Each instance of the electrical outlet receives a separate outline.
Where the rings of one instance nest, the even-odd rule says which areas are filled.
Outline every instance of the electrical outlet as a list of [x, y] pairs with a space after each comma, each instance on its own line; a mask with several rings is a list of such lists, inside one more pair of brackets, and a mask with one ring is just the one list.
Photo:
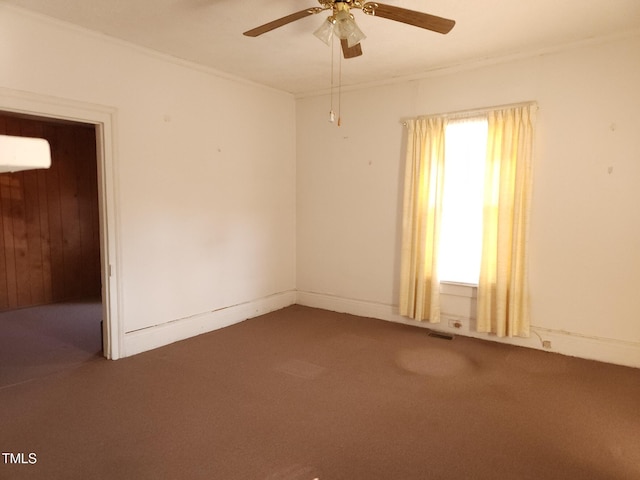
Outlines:
[[462, 321], [453, 319], [450, 319], [448, 323], [451, 328], [459, 329], [462, 328], [463, 324]]
[[551, 343], [552, 342], [548, 340], [544, 340], [542, 343], [543, 348], [547, 349], [551, 349], [552, 348]]

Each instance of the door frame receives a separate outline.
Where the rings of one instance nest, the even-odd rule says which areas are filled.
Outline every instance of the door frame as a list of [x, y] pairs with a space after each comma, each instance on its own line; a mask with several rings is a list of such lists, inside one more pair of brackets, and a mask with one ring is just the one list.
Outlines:
[[0, 110], [8, 112], [95, 125], [96, 135], [98, 192], [100, 235], [100, 254], [102, 287], [103, 341], [103, 354], [106, 358], [115, 360], [124, 356], [123, 347], [124, 334], [121, 322], [121, 314], [119, 276], [119, 256], [118, 225], [115, 166], [116, 160], [116, 108], [70, 100], [0, 87]]

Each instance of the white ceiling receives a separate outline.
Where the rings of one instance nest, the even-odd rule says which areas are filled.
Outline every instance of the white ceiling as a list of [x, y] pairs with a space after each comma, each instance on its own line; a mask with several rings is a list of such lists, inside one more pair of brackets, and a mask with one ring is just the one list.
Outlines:
[[[186, 60], [299, 95], [327, 89], [330, 82], [331, 49], [311, 34], [329, 14], [324, 12], [297, 21], [255, 38], [245, 37], [242, 32], [292, 13], [319, 4], [314, 0], [0, 0], [8, 4], [31, 10]], [[360, 10], [353, 11], [359, 25], [368, 37], [362, 43], [364, 55], [341, 63], [344, 86], [386, 82], [392, 79], [418, 77], [431, 71], [473, 62], [491, 61], [505, 57], [522, 56], [599, 37], [640, 32], [640, 0], [384, 0], [388, 4], [425, 12], [456, 20], [456, 25], [448, 35], [442, 35], [386, 19], [367, 16]]]

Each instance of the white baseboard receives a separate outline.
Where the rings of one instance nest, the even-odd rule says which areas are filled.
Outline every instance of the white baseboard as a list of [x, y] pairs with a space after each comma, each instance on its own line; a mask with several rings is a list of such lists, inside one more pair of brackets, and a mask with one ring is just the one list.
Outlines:
[[123, 357], [130, 356], [170, 344], [188, 338], [235, 324], [248, 319], [290, 306], [296, 303], [296, 293], [294, 289], [240, 304], [226, 307], [181, 319], [176, 320], [160, 325], [143, 329], [125, 334], [124, 339]]
[[416, 322], [412, 320], [401, 316], [397, 313], [397, 309], [390, 305], [352, 299], [331, 295], [300, 291], [298, 291], [296, 304], [305, 306], [343, 313], [347, 313], [360, 316], [393, 321], [402, 323], [415, 324], [418, 326], [424, 326], [429, 325], [422, 322]]
[[[632, 367], [640, 368], [640, 343], [599, 337], [588, 336], [576, 333], [542, 328], [533, 326], [531, 336], [527, 338], [516, 337], [510, 338], [500, 338], [492, 335], [476, 332], [470, 328], [471, 320], [442, 314], [441, 322], [436, 324], [425, 322], [418, 322], [399, 315], [397, 306], [364, 301], [317, 293], [298, 291], [296, 304], [360, 316], [385, 320], [470, 337], [507, 344], [527, 347], [592, 360]], [[455, 321], [460, 321], [462, 328], [456, 328], [450, 325]], [[549, 341], [552, 348], [543, 348], [542, 341]]]

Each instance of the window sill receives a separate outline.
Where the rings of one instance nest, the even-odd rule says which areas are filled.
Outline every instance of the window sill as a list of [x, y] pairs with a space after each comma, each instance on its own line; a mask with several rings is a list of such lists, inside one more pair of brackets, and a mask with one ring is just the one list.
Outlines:
[[477, 285], [459, 282], [440, 282], [440, 293], [446, 295], [458, 296], [462, 297], [475, 298], [477, 297]]

